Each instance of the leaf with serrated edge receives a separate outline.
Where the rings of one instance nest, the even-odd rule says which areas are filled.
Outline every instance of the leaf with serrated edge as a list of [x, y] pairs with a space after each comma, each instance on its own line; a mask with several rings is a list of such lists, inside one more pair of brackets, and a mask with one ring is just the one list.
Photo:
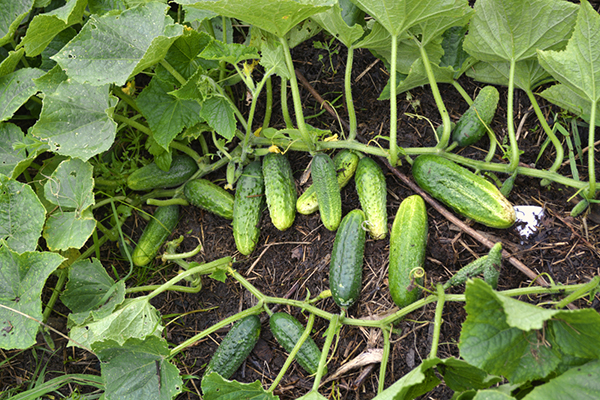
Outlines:
[[4, 121], [10, 119], [19, 108], [33, 95], [38, 91], [33, 80], [44, 74], [42, 70], [31, 68], [23, 68], [4, 76], [0, 77], [0, 121]]
[[35, 344], [40, 321], [42, 320], [42, 308], [41, 293], [47, 278], [63, 262], [63, 257], [56, 253], [44, 252], [25, 252], [21, 254], [12, 251], [4, 241], [0, 241], [0, 305], [10, 308], [38, 320], [33, 320], [4, 307], [0, 307], [0, 348], [7, 349], [25, 349]]
[[[528, 91], [532, 90], [541, 85], [553, 80], [549, 73], [543, 69], [539, 63], [534, 59], [518, 61], [515, 65], [514, 78], [515, 87]], [[506, 62], [477, 62], [465, 73], [470, 77], [478, 81], [498, 85], [508, 86], [510, 71], [510, 63]]]
[[47, 221], [43, 231], [43, 235], [47, 243], [48, 248], [54, 251], [59, 250], [66, 250], [70, 248], [80, 249], [92, 234], [96, 226], [96, 221], [90, 208], [82, 212], [66, 211], [58, 210], [51, 214]]
[[11, 41], [21, 22], [31, 10], [35, 0], [2, 0], [0, 3], [0, 8], [2, 12], [0, 15], [0, 46], [3, 46]]
[[315, 20], [318, 23], [331, 34], [333, 35], [347, 47], [349, 47], [355, 42], [361, 38], [364, 32], [363, 26], [355, 24], [350, 28], [344, 20], [341, 14], [342, 10], [339, 5], [335, 4], [334, 7], [324, 12], [313, 15], [311, 19]]
[[30, 186], [14, 180], [9, 179], [5, 176], [0, 174], [0, 239], [5, 240], [8, 245], [13, 249], [19, 252], [31, 251], [35, 250], [44, 224], [46, 210]]
[[434, 368], [441, 360], [437, 358], [431, 358], [425, 360], [418, 366], [409, 372], [389, 387], [376, 396], [373, 400], [385, 400], [408, 399], [413, 399], [428, 392], [439, 384], [440, 382], [435, 373]]
[[[591, 103], [589, 100], [582, 97], [565, 85], [561, 84], [552, 86], [540, 93], [540, 96], [566, 110], [567, 111], [579, 116], [589, 123], [591, 118]], [[598, 102], [596, 109], [596, 126], [600, 126], [600, 102]]]
[[0, 62], [0, 77], [1, 77], [13, 72], [17, 66], [24, 55], [25, 52], [23, 48], [18, 49], [13, 51], [9, 51], [8, 56]]
[[183, 26], [173, 24], [173, 20], [165, 14], [166, 5], [156, 2], [152, 2], [133, 8], [116, 15], [111, 13], [100, 17], [92, 15], [77, 36], [58, 53], [52, 57], [66, 72], [68, 76], [80, 82], [95, 85], [102, 85], [112, 83], [123, 86], [129, 77], [138, 73], [162, 60], [166, 54], [170, 46], [183, 31]]
[[218, 95], [214, 95], [208, 99], [203, 103], [200, 115], [218, 134], [229, 140], [231, 140], [235, 134], [235, 118], [233, 109], [229, 102], [222, 96]]
[[69, 208], [81, 211], [95, 204], [93, 190], [94, 186], [93, 175], [93, 167], [90, 163], [82, 161], [78, 159], [69, 159], [61, 162], [44, 185], [44, 192], [46, 199], [62, 208]]
[[204, 376], [201, 383], [202, 391], [204, 395], [204, 400], [228, 400], [241, 399], [264, 400], [273, 400], [280, 398], [274, 395], [270, 392], [265, 391], [262, 386], [259, 380], [249, 384], [225, 379], [215, 372]]
[[178, 368], [169, 362], [169, 349], [167, 343], [164, 339], [152, 336], [142, 339], [130, 339], [121, 344], [111, 340], [97, 343], [91, 347], [101, 363], [102, 375], [106, 383], [104, 396], [109, 400], [171, 400], [182, 391], [183, 385]]
[[22, 131], [18, 126], [11, 123], [0, 123], [0, 158], [2, 161], [0, 164], [0, 173], [12, 178], [13, 171], [18, 164], [27, 158], [27, 156], [24, 151], [15, 150], [12, 145], [17, 142], [22, 142], [24, 139], [24, 135]]
[[589, 400], [597, 399], [600, 392], [600, 364], [600, 360], [594, 360], [584, 365], [573, 368], [544, 384], [536, 387], [522, 399], [525, 400], [557, 400], [566, 399]]
[[231, 43], [225, 44], [216, 40], [212, 40], [201, 53], [200, 56], [205, 59], [225, 61], [231, 64], [237, 64], [242, 61], [250, 59], [256, 59], [260, 58], [256, 49], [255, 48], [235, 43]]

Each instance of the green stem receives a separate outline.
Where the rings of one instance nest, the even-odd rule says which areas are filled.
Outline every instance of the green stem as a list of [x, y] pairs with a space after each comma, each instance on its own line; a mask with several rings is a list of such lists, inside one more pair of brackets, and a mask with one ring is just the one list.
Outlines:
[[583, 284], [581, 287], [574, 291], [555, 305], [555, 308], [559, 309], [565, 307], [585, 294], [589, 292], [598, 287], [600, 280], [600, 276], [595, 276], [591, 281], [586, 284]]
[[391, 40], [390, 77], [390, 127], [389, 158], [390, 163], [394, 168], [398, 162], [397, 129], [397, 92], [396, 75], [397, 53], [397, 35], [391, 34], [392, 42]]
[[146, 126], [132, 119], [118, 114], [115, 114], [111, 117], [116, 121], [125, 123], [141, 132], [145, 133], [146, 135], [151, 136], [152, 132], [149, 127]]
[[262, 89], [265, 84], [269, 78], [271, 71], [268, 71], [263, 77], [263, 78], [256, 87], [256, 88], [252, 93], [252, 100], [251, 105], [248, 116], [247, 123], [246, 132], [242, 146], [242, 150], [241, 161], [245, 163], [246, 156], [248, 152], [249, 141], [251, 136], [253, 135], [252, 129], [252, 125], [257, 103]]
[[48, 302], [43, 314], [42, 322], [46, 323], [48, 320], [53, 310], [53, 307], [61, 293], [65, 283], [68, 277], [68, 268], [62, 268], [58, 270], [58, 280], [52, 293], [51, 297]]
[[272, 393], [279, 383], [289, 368], [299, 350], [304, 342], [307, 340], [311, 333], [315, 318], [314, 314], [310, 314], [308, 319], [306, 328], [296, 344], [288, 356], [278, 375], [272, 383], [267, 392]]
[[[166, 290], [187, 293], [197, 293], [201, 291], [202, 287], [201, 285], [195, 286], [190, 287], [177, 285], [173, 285]], [[142, 292], [149, 291], [153, 291], [161, 287], [161, 285], [148, 285], [146, 286], [141, 286], [129, 288], [126, 289], [125, 293], [129, 294]]]
[[387, 367], [390, 351], [391, 346], [389, 336], [390, 338], [390, 330], [388, 326], [380, 328], [382, 329], [382, 336], [384, 341], [383, 352], [381, 361], [380, 366], [378, 388], [378, 394], [382, 392], [384, 389], [385, 382], [385, 378]]
[[284, 78], [281, 78], [281, 105], [282, 113], [287, 129], [293, 129], [293, 123], [290, 116], [288, 107], [287, 96], [287, 84], [288, 80]]
[[[201, 243], [192, 250], [188, 252], [181, 253], [165, 254], [162, 255], [162, 259], [163, 261], [172, 260], [179, 260], [192, 257], [198, 254], [203, 248], [203, 247]], [[190, 267], [184, 267], [186, 270]]]
[[227, 318], [186, 340], [171, 350], [169, 355], [169, 359], [173, 357], [188, 347], [193, 345], [199, 340], [236, 321], [250, 315], [255, 315], [259, 314], [262, 310], [263, 305], [260, 303], [248, 309], [247, 309]]
[[297, 80], [289, 46], [286, 37], [280, 37], [279, 40], [283, 47], [286, 63], [290, 77], [291, 88], [297, 125], [303, 139], [311, 151], [315, 151], [315, 146], [306, 126], [306, 125], [302, 108], [302, 101], [301, 99]]
[[457, 80], [453, 80], [452, 84], [454, 87], [468, 104], [470, 106], [472, 105], [473, 101], [471, 97], [469, 95], [460, 84]]
[[167, 61], [161, 58], [160, 65], [163, 67], [182, 85], [183, 85], [188, 81]]
[[117, 196], [113, 197], [107, 198], [97, 202], [92, 208], [93, 210], [102, 207], [115, 201], [121, 202], [125, 202], [129, 203], [133, 202], [133, 201], [125, 196]]
[[518, 145], [514, 128], [514, 79], [516, 62], [514, 58], [510, 62], [510, 67], [508, 88], [507, 109], [507, 126], [511, 151], [509, 157], [510, 161], [507, 173], [512, 174], [517, 169], [520, 157]]
[[434, 328], [430, 353], [429, 358], [435, 358], [437, 355], [437, 351], [441, 329], [441, 326], [443, 322], [442, 317], [443, 313], [443, 309], [445, 301], [445, 293], [443, 287], [440, 283], [436, 285], [438, 299], [436, 307], [434, 323]]
[[266, 296], [255, 287], [240, 274], [234, 269], [231, 267], [228, 269], [228, 273], [235, 279], [252, 294], [257, 298], [259, 302], [265, 302]]
[[162, 200], [156, 199], [151, 198], [146, 200], [146, 204], [156, 206], [161, 206], [178, 205], [187, 206], [190, 204], [189, 203], [186, 199], [182, 198], [174, 198], [166, 200]]
[[352, 69], [354, 54], [354, 49], [351, 45], [348, 50], [346, 65], [344, 82], [344, 86], [346, 101], [346, 105], [348, 113], [349, 123], [350, 128], [347, 140], [352, 141], [356, 138], [357, 132], [357, 120], [353, 100], [351, 81], [352, 77]]
[[203, 157], [199, 155], [196, 151], [192, 149], [188, 146], [184, 144], [180, 143], [176, 141], [172, 141], [168, 146], [188, 155], [198, 163], [200, 163], [203, 161]]
[[262, 128], [263, 130], [269, 127], [272, 113], [273, 101], [273, 89], [272, 78], [273, 77], [269, 76], [266, 83], [266, 106], [263, 121]]
[[596, 193], [595, 160], [595, 139], [596, 117], [597, 102], [595, 99], [592, 103], [591, 108], [589, 129], [588, 142], [588, 164], [589, 184], [589, 188], [587, 194], [587, 199], [595, 199]]
[[338, 329], [340, 325], [340, 315], [334, 315], [330, 321], [322, 351], [317, 372], [314, 380], [312, 390], [317, 392], [323, 375], [324, 374], [330, 347], [332, 343]]
[[112, 90], [113, 95], [114, 94], [122, 100], [136, 111], [141, 114], [141, 111], [137, 105], [137, 104], [134, 98], [124, 92], [123, 92], [122, 88], [118, 87], [119, 86], [114, 86]]

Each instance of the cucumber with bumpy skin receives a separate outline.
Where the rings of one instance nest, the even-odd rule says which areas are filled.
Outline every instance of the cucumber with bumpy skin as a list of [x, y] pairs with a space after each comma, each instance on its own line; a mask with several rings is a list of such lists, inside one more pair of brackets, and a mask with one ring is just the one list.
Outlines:
[[513, 225], [516, 219], [514, 208], [493, 184], [481, 177], [451, 161], [440, 156], [426, 154], [428, 155], [421, 155], [415, 159], [412, 168], [412, 174], [417, 184], [425, 191], [460, 214], [484, 225], [495, 228], [507, 228]]
[[155, 256], [162, 245], [176, 227], [179, 219], [179, 205], [166, 206], [158, 207], [153, 216], [145, 228], [132, 254], [132, 261], [137, 266], [143, 266], [148, 264]]
[[470, 107], [461, 117], [454, 127], [452, 134], [452, 140], [456, 142], [459, 146], [464, 147], [475, 143], [481, 139], [484, 135], [495, 114], [499, 98], [498, 90], [492, 86], [485, 86], [479, 93]]
[[347, 308], [354, 304], [358, 298], [360, 293], [362, 282], [362, 270], [366, 233], [362, 226], [365, 221], [365, 216], [363, 210], [353, 210], [344, 217], [341, 222], [335, 237], [330, 264], [329, 284], [333, 300], [340, 308]]
[[255, 315], [250, 315], [236, 322], [225, 337], [213, 355], [205, 371], [205, 376], [214, 371], [227, 380], [238, 369], [253, 349], [259, 339], [261, 327], [260, 319]]
[[186, 183], [184, 187], [184, 195], [190, 204], [230, 220], [233, 218], [233, 212], [234, 196], [219, 186], [205, 179], [195, 179]]
[[[273, 314], [270, 318], [270, 328], [273, 335], [281, 346], [288, 352], [291, 352], [302, 335], [305, 329], [300, 322], [290, 315], [282, 312], [278, 312]], [[311, 337], [309, 336], [301, 346], [295, 358], [302, 368], [310, 374], [316, 374], [321, 356], [321, 352]], [[325, 367], [324, 375], [327, 370]]]
[[237, 182], [234, 200], [233, 215], [233, 234], [237, 249], [241, 253], [248, 256], [255, 248], [260, 235], [260, 221], [264, 200], [264, 184], [261, 165], [259, 161], [254, 161], [246, 166]]
[[386, 201], [387, 194], [385, 177], [381, 168], [374, 160], [368, 157], [363, 157], [359, 162], [356, 170], [355, 177], [356, 188], [359, 198], [361, 206], [365, 214], [368, 228], [371, 237], [376, 240], [382, 239], [386, 237], [388, 231]]
[[339, 186], [337, 180], [335, 166], [330, 157], [326, 154], [322, 153], [318, 153], [313, 158], [311, 172], [317, 198], [321, 221], [326, 228], [331, 231], [335, 231], [338, 227], [341, 221], [342, 212], [341, 203], [341, 195]]
[[[335, 165], [337, 178], [340, 189], [346, 186], [353, 176], [355, 172], [359, 159], [357, 154], [349, 150], [344, 149], [338, 153], [332, 158]], [[314, 185], [310, 185], [301, 196], [297, 198], [296, 207], [299, 214], [309, 215], [317, 211], [318, 211], [318, 202], [315, 190]]]
[[389, 290], [394, 303], [401, 308], [408, 306], [419, 298], [421, 293], [422, 278], [415, 277], [414, 269], [423, 267], [425, 259], [428, 230], [428, 223], [425, 203], [420, 195], [412, 195], [403, 200], [398, 210], [394, 220], [390, 237], [389, 272]]
[[138, 191], [149, 190], [157, 188], [167, 188], [176, 187], [186, 182], [198, 169], [198, 164], [190, 157], [184, 154], [174, 155], [169, 170], [165, 171], [159, 168], [157, 164], [153, 162], [142, 167], [130, 174], [127, 180], [127, 184], [130, 189]]
[[293, 175], [289, 161], [283, 154], [277, 153], [270, 153], [263, 157], [262, 166], [262, 170], [264, 179], [266, 200], [272, 223], [279, 231], [284, 231], [291, 227], [295, 219], [297, 194]]

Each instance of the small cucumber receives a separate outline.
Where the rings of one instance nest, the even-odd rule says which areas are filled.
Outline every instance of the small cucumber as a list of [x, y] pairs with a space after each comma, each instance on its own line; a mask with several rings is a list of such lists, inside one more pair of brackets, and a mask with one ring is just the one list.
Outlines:
[[290, 164], [286, 156], [279, 153], [270, 153], [263, 157], [262, 170], [264, 179], [266, 200], [272, 223], [279, 231], [284, 231], [291, 227], [295, 219], [297, 195], [293, 175]]
[[[333, 159], [335, 166], [337, 175], [337, 179], [340, 189], [346, 186], [353, 176], [355, 172], [359, 159], [357, 154], [349, 150], [344, 149], [335, 155]], [[301, 214], [308, 215], [318, 211], [318, 202], [315, 190], [314, 185], [310, 185], [302, 195], [297, 199], [296, 206], [297, 211]]]
[[190, 204], [227, 219], [233, 219], [233, 212], [234, 196], [223, 188], [205, 179], [195, 179], [186, 183], [184, 187], [184, 195]]
[[386, 200], [387, 194], [385, 177], [381, 168], [374, 160], [368, 157], [363, 157], [359, 162], [356, 171], [355, 178], [356, 188], [361, 206], [365, 214], [370, 235], [373, 239], [377, 240], [385, 238], [388, 233]]
[[326, 228], [331, 231], [335, 231], [338, 227], [341, 221], [342, 210], [341, 205], [341, 196], [339, 184], [337, 182], [336, 172], [334, 163], [328, 155], [324, 153], [318, 153], [313, 158], [311, 172], [317, 198], [321, 221]]
[[475, 260], [463, 267], [454, 274], [443, 286], [444, 289], [463, 284], [469, 279], [481, 274], [482, 272], [484, 275], [484, 280], [495, 289], [497, 284], [502, 255], [502, 246], [500, 242], [498, 242], [491, 249], [488, 254]]
[[456, 142], [459, 146], [464, 147], [475, 143], [481, 139], [486, 133], [486, 125], [489, 126], [495, 114], [499, 98], [498, 90], [492, 86], [485, 86], [479, 93], [470, 107], [461, 117], [456, 124], [452, 133], [452, 140]]
[[[303, 333], [305, 329], [300, 322], [288, 314], [281, 312], [273, 314], [270, 318], [270, 328], [273, 335], [281, 346], [288, 352], [291, 352]], [[300, 348], [295, 358], [302, 368], [310, 374], [316, 374], [321, 356], [321, 352], [311, 337], [309, 336]]]
[[481, 177], [451, 161], [437, 155], [421, 155], [414, 160], [412, 168], [412, 173], [416, 182], [424, 191], [453, 209], [460, 214], [484, 225], [495, 228], [507, 228], [513, 225], [516, 219], [514, 208], [493, 184]]
[[423, 267], [425, 258], [428, 230], [428, 223], [425, 203], [420, 195], [412, 195], [403, 200], [398, 210], [394, 220], [390, 237], [389, 272], [389, 285], [391, 297], [396, 305], [401, 308], [406, 307], [418, 299], [421, 293], [422, 278], [416, 278], [410, 274], [416, 268]]
[[259, 161], [254, 161], [246, 166], [237, 182], [233, 210], [233, 235], [238, 251], [244, 255], [249, 255], [255, 248], [260, 235], [260, 222], [264, 200], [264, 184], [261, 165]]
[[342, 220], [339, 227], [334, 241], [330, 264], [329, 284], [333, 300], [340, 308], [347, 308], [354, 304], [359, 296], [362, 284], [362, 271], [366, 231], [362, 228], [365, 221], [365, 213], [361, 210], [353, 210], [346, 215]]
[[186, 182], [198, 169], [197, 163], [190, 157], [181, 153], [180, 155], [174, 155], [171, 164], [169, 171], [165, 171], [159, 168], [157, 164], [153, 162], [140, 168], [128, 176], [127, 183], [128, 187], [132, 190], [140, 191], [151, 190], [157, 188], [167, 188], [176, 187]]
[[236, 322], [225, 337], [213, 355], [205, 371], [205, 375], [216, 372], [225, 379], [229, 379], [233, 374], [241, 365], [253, 349], [259, 339], [261, 327], [260, 319], [255, 315], [250, 315]]
[[158, 207], [143, 232], [132, 254], [132, 260], [135, 266], [144, 266], [151, 262], [164, 242], [171, 234], [178, 222], [180, 210], [178, 205], [165, 206]]

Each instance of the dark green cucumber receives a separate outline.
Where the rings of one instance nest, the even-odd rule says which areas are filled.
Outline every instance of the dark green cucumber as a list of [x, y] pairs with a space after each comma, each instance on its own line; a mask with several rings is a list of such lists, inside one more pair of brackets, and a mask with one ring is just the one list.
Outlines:
[[434, 155], [421, 155], [415, 159], [412, 169], [412, 173], [416, 182], [422, 189], [460, 214], [484, 225], [495, 228], [507, 228], [513, 225], [516, 219], [514, 208], [492, 183], [453, 162], [442, 157]]
[[363, 157], [359, 162], [356, 170], [355, 177], [356, 188], [359, 198], [361, 206], [365, 214], [367, 222], [367, 226], [371, 237], [376, 240], [382, 239], [386, 237], [388, 231], [387, 222], [387, 210], [386, 206], [387, 194], [385, 177], [381, 168], [374, 160], [368, 157]]
[[279, 153], [270, 153], [263, 157], [262, 170], [264, 179], [266, 200], [272, 223], [279, 230], [284, 231], [291, 227], [295, 219], [297, 195], [293, 175], [290, 164], [286, 156]]
[[132, 261], [137, 266], [144, 266], [151, 262], [159, 250], [162, 245], [176, 227], [179, 219], [179, 206], [176, 205], [158, 207], [153, 216], [145, 228], [132, 254]]
[[389, 273], [389, 287], [391, 296], [395, 304], [401, 308], [408, 306], [419, 298], [421, 293], [420, 287], [423, 283], [422, 278], [415, 277], [414, 270], [423, 267], [425, 259], [428, 230], [427, 214], [424, 202], [420, 195], [412, 195], [402, 201], [394, 220], [390, 237]]
[[223, 188], [205, 179], [195, 179], [186, 183], [184, 187], [184, 196], [190, 204], [227, 219], [233, 219], [233, 214], [234, 196]]
[[443, 286], [444, 289], [463, 284], [469, 279], [479, 275], [483, 272], [485, 281], [495, 289], [497, 285], [499, 270], [501, 262], [502, 245], [499, 241], [491, 249], [488, 254], [475, 260], [463, 267], [454, 274]]
[[341, 205], [341, 197], [340, 188], [337, 179], [335, 167], [334, 163], [328, 155], [324, 153], [318, 153], [313, 158], [311, 169], [311, 174], [317, 198], [321, 221], [326, 228], [331, 231], [335, 231], [338, 227], [341, 221], [342, 210]]
[[[300, 322], [288, 314], [281, 312], [273, 314], [270, 318], [270, 328], [273, 335], [281, 346], [288, 352], [291, 352], [299, 340], [305, 329]], [[311, 337], [309, 336], [301, 346], [295, 358], [302, 368], [310, 374], [316, 374], [321, 356], [321, 352]]]
[[229, 379], [233, 374], [241, 365], [253, 349], [259, 339], [261, 327], [260, 319], [255, 315], [250, 315], [236, 322], [225, 337], [213, 355], [206, 369], [205, 374], [206, 375], [212, 372], [216, 372], [225, 379]]
[[484, 135], [495, 114], [499, 98], [498, 90], [492, 86], [485, 86], [479, 93], [470, 107], [461, 117], [454, 127], [452, 134], [452, 140], [462, 147], [473, 144], [480, 140]]
[[[338, 153], [332, 158], [336, 169], [337, 179], [340, 189], [346, 186], [353, 176], [355, 172], [359, 159], [357, 154], [349, 150], [344, 149]], [[318, 202], [315, 190], [314, 185], [310, 185], [302, 195], [297, 199], [296, 206], [297, 211], [301, 214], [308, 215], [318, 211]]]
[[237, 249], [241, 253], [248, 256], [255, 248], [260, 235], [260, 222], [262, 210], [264, 202], [264, 182], [262, 172], [261, 162], [255, 161], [246, 166], [237, 182], [234, 200], [233, 215], [233, 234]]
[[490, 285], [493, 289], [497, 288], [500, 271], [502, 260], [502, 246], [500, 242], [498, 242], [491, 248], [488, 254], [488, 259], [485, 267], [483, 271], [483, 275], [484, 281]]
[[127, 180], [127, 184], [130, 189], [138, 191], [149, 190], [157, 188], [167, 188], [179, 186], [187, 181], [198, 169], [197, 163], [189, 156], [183, 154], [179, 155], [174, 155], [171, 164], [169, 171], [165, 171], [159, 168], [157, 164], [153, 162], [137, 170], [130, 174]]
[[333, 300], [340, 308], [347, 308], [354, 304], [359, 296], [362, 284], [362, 270], [366, 233], [362, 226], [365, 221], [365, 213], [361, 210], [353, 210], [344, 217], [341, 222], [335, 237], [330, 264], [329, 284]]

